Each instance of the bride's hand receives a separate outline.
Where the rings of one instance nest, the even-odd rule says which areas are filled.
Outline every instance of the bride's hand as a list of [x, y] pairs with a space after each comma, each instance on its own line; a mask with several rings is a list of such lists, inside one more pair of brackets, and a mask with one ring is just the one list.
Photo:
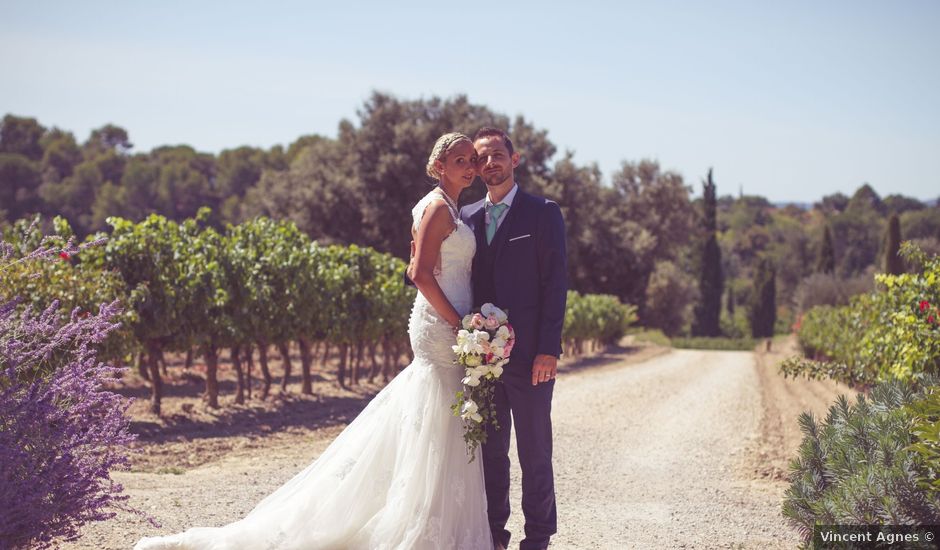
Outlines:
[[415, 261], [414, 263], [415, 255], [415, 242], [413, 239], [410, 244], [410, 249], [409, 262], [406, 269], [406, 275], [412, 280], [414, 279], [414, 275]]

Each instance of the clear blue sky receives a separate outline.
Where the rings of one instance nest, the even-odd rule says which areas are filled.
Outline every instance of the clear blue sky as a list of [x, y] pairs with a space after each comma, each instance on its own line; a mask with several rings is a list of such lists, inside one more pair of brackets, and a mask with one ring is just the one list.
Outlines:
[[934, 0], [745, 2], [567, 2], [565, 7], [547, 2], [302, 2], [125, 2], [4, 1], [0, 11], [0, 110], [73, 131], [83, 141], [91, 129], [110, 122], [127, 128], [137, 151], [164, 144], [187, 143], [207, 153], [246, 144], [267, 147], [313, 133], [334, 136], [340, 119], [356, 119], [356, 111], [374, 89], [410, 98], [467, 94], [470, 100], [511, 116], [521, 114], [545, 130], [560, 150], [574, 149], [578, 163], [597, 162], [607, 176], [624, 160], [657, 159], [664, 168], [679, 171], [700, 195], [700, 180], [712, 165], [720, 194], [760, 194], [774, 201], [812, 201], [837, 190], [848, 194], [867, 181], [882, 195], [901, 193], [927, 200], [940, 196], [940, 2]]

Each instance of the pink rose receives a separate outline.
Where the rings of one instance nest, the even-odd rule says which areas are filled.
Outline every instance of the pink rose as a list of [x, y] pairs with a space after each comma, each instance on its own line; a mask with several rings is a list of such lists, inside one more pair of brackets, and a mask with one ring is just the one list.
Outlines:
[[485, 320], [479, 313], [473, 315], [471, 321], [471, 325], [473, 329], [479, 330], [483, 328]]
[[504, 347], [504, 351], [503, 355], [505, 359], [509, 357], [514, 346], [515, 339], [511, 339], [510, 340], [509, 339]]
[[484, 327], [488, 330], [496, 330], [499, 326], [499, 321], [495, 315], [491, 314], [491, 315], [487, 317], [484, 321]]

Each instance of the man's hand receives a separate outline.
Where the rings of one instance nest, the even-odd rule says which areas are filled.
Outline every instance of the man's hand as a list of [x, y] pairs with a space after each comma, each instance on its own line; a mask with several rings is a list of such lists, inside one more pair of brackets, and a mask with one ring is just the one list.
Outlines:
[[557, 358], [551, 355], [543, 354], [538, 354], [535, 358], [532, 370], [532, 385], [534, 386], [540, 383], [555, 379], [557, 372]]

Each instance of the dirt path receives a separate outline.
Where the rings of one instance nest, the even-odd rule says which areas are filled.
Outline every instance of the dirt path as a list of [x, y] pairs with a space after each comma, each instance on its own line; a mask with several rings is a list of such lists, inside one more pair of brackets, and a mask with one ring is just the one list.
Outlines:
[[[566, 367], [557, 384], [553, 407], [556, 485], [560, 529], [552, 548], [793, 548], [798, 540], [780, 515], [786, 463], [800, 441], [795, 417], [805, 408], [821, 413], [838, 394], [849, 390], [829, 383], [783, 380], [776, 372], [776, 362], [783, 354], [721, 352], [622, 348]], [[220, 525], [244, 516], [255, 503], [320, 454], [344, 425], [340, 423], [326, 428], [292, 427], [241, 448], [235, 447], [216, 460], [189, 469], [167, 464], [159, 471], [180, 473], [116, 472], [114, 478], [125, 486], [131, 504], [153, 514], [164, 526], [158, 530], [125, 513], [107, 522], [87, 526], [82, 540], [61, 546], [67, 549], [127, 549], [143, 534], [176, 532], [194, 525]], [[519, 503], [519, 473], [516, 468], [510, 529], [517, 544], [523, 532]], [[170, 456], [181, 457], [179, 447]]]

